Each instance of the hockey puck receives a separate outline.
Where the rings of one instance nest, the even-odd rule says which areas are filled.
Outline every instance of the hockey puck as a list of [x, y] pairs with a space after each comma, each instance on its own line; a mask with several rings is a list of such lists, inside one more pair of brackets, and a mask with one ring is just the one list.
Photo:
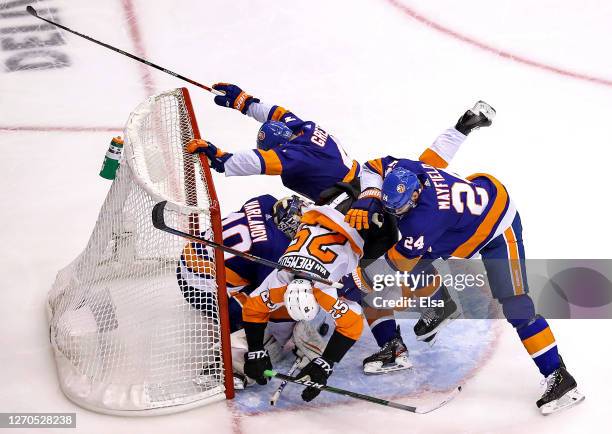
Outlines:
[[321, 336], [325, 336], [328, 333], [329, 329], [329, 325], [326, 323], [322, 323], [319, 328], [318, 331]]

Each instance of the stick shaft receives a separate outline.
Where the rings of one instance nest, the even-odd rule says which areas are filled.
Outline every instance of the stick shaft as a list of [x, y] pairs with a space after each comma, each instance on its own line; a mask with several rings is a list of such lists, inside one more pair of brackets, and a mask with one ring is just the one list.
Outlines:
[[264, 375], [268, 376], [275, 377], [281, 380], [297, 384], [308, 387], [315, 387], [323, 391], [341, 395], [377, 404], [416, 413], [418, 412], [416, 407], [401, 404], [363, 394], [329, 386], [315, 384], [311, 382], [309, 384], [300, 381], [293, 377], [279, 373], [275, 371], [266, 371]]
[[71, 29], [61, 24], [40, 16], [34, 9], [29, 7], [27, 10], [31, 15], [39, 19], [66, 31], [111, 50], [124, 55], [175, 77], [212, 93], [219, 95], [223, 94], [222, 93], [212, 88], [175, 72], [153, 63], [145, 59], [132, 54], [86, 35]]
[[254, 262], [276, 269], [289, 272], [299, 278], [307, 279], [337, 288], [339, 283], [322, 278], [315, 274], [307, 271], [298, 270], [282, 264], [272, 261], [247, 253], [243, 252], [216, 242], [172, 228], [166, 225], [164, 219], [164, 211], [167, 201], [158, 202], [153, 208], [152, 217], [154, 227], [161, 230], [190, 240], [194, 242], [210, 246]]
[[[288, 382], [287, 380], [283, 380], [274, 393], [271, 398], [270, 403], [272, 406], [275, 405], [284, 389], [287, 386]], [[296, 359], [291, 367], [287, 373], [288, 376], [292, 376], [297, 369], [302, 359], [302, 358], [296, 356]]]

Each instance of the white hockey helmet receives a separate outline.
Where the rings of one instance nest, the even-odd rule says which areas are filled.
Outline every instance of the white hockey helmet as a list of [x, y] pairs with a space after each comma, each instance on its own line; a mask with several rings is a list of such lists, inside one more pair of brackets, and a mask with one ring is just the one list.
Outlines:
[[304, 279], [294, 279], [289, 284], [284, 294], [284, 303], [287, 310], [292, 319], [296, 321], [310, 321], [315, 318], [319, 310], [319, 305], [313, 293], [313, 287], [311, 281]]

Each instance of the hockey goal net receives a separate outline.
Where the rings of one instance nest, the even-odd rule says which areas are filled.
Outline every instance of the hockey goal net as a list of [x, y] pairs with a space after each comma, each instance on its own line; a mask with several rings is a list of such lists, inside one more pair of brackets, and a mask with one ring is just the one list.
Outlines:
[[154, 228], [151, 219], [152, 207], [159, 201], [168, 200], [166, 215], [167, 224], [186, 232], [206, 235], [218, 242], [222, 242], [219, 207], [207, 161], [186, 153], [183, 146], [199, 134], [187, 89], [175, 89], [149, 98], [138, 106], [130, 116], [124, 132], [125, 143], [119, 170], [103, 205], [91, 237], [84, 251], [69, 265], [59, 272], [48, 298], [50, 336], [56, 359], [61, 388], [70, 399], [81, 406], [103, 413], [137, 415], [176, 412], [233, 396], [223, 255], [212, 250], [210, 259], [188, 278], [200, 280], [187, 284], [204, 289], [199, 309], [195, 309], [184, 298], [177, 280], [177, 268], [187, 241]]

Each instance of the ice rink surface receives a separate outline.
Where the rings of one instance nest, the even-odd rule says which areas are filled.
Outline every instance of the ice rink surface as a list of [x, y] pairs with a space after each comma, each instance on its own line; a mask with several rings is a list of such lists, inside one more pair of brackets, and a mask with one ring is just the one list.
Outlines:
[[[119, 134], [131, 110], [150, 93], [185, 85], [176, 79], [70, 35], [55, 36], [52, 30], [10, 31], [6, 28], [41, 24], [21, 12], [29, 2], [67, 25], [202, 82], [233, 81], [266, 102], [282, 104], [306, 119], [314, 119], [336, 135], [358, 161], [385, 155], [415, 157], [477, 99], [483, 99], [498, 109], [494, 127], [472, 134], [450, 166], [457, 173], [490, 172], [506, 183], [521, 213], [527, 254], [529, 258], [611, 258], [609, 163], [612, 154], [609, 127], [612, 110], [611, 3], [600, 0], [567, 1], [485, 0], [456, 1], [360, 0], [271, 2], [262, 0], [214, 1], [173, 0], [37, 1], [4, 0], [0, 5], [0, 95], [1, 195], [3, 203], [0, 231], [2, 244], [0, 307], [0, 412], [77, 412], [79, 432], [96, 433], [286, 433], [392, 432], [545, 433], [607, 432], [612, 422], [609, 410], [610, 321], [563, 320], [551, 321], [562, 355], [587, 398], [579, 407], [544, 418], [533, 405], [541, 392], [539, 375], [509, 325], [500, 320], [493, 339], [457, 322], [427, 360], [436, 360], [431, 384], [444, 384], [470, 344], [485, 351], [476, 368], [463, 378], [465, 391], [446, 407], [427, 415], [415, 415], [366, 403], [288, 406], [275, 412], [246, 412], [244, 400], [220, 403], [176, 415], [134, 419], [99, 415], [76, 407], [60, 392], [47, 335], [44, 301], [57, 271], [71, 261], [85, 246], [110, 183], [97, 175], [111, 135]], [[208, 93], [189, 87], [203, 136], [228, 151], [253, 147], [257, 122], [214, 105]], [[225, 179], [215, 176], [223, 213], [231, 212], [253, 195], [284, 192], [278, 178]], [[55, 68], [11, 71], [25, 64], [53, 60], [63, 65]], [[464, 345], [445, 364], [443, 350], [463, 341]], [[418, 361], [424, 350], [414, 343], [408, 326], [404, 332]], [[340, 387], [348, 381], [338, 369], [329, 382]], [[27, 45], [32, 35], [49, 42], [42, 48]], [[401, 402], [412, 403], [409, 393]]]

